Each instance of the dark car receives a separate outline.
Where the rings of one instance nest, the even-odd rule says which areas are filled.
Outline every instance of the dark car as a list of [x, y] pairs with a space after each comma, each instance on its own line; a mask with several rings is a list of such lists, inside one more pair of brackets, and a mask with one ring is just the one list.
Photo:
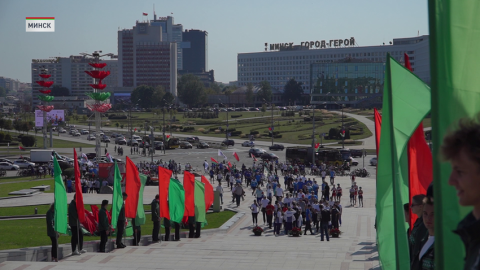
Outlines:
[[126, 144], [126, 141], [124, 137], [117, 137], [115, 140], [115, 144], [124, 145]]
[[234, 146], [235, 143], [234, 140], [228, 139], [228, 140], [226, 139], [224, 140], [223, 140], [222, 144], [226, 145], [227, 147], [230, 146]]
[[154, 144], [155, 150], [163, 150], [164, 146], [164, 143], [161, 141], [155, 141]]
[[200, 149], [204, 149], [209, 148], [209, 145], [205, 142], [200, 142], [197, 144], [197, 148]]
[[350, 149], [351, 156], [354, 157], [362, 157], [363, 155], [363, 150], [359, 149]]
[[258, 148], [253, 148], [249, 149], [249, 156], [254, 155], [252, 156], [259, 157], [266, 152], [265, 150]]
[[108, 143], [111, 142], [110, 138], [107, 138], [109, 137], [104, 135], [101, 139], [101, 143], [102, 142]]
[[140, 144], [136, 141], [138, 140], [133, 139], [129, 139], [127, 142], [127, 146], [137, 146]]
[[278, 156], [274, 155], [276, 154], [270, 153], [264, 153], [261, 155], [261, 159], [263, 160], [272, 161], [278, 160]]
[[96, 157], [96, 153], [87, 153], [86, 155], [89, 160], [91, 160]]
[[270, 150], [279, 150], [283, 151], [284, 150], [284, 146], [280, 144], [275, 144], [269, 147]]
[[143, 147], [149, 148], [150, 146], [151, 145], [147, 142], [143, 141], [139, 143], [138, 142], [138, 147], [141, 148], [145, 148]]
[[194, 143], [199, 141], [199, 138], [197, 137], [188, 137], [187, 136], [186, 141], [190, 143]]
[[178, 146], [182, 149], [186, 149], [191, 148], [189, 149], [193, 148], [192, 144], [190, 144], [190, 143], [186, 141], [182, 141], [181, 143], [180, 141], [180, 146]]

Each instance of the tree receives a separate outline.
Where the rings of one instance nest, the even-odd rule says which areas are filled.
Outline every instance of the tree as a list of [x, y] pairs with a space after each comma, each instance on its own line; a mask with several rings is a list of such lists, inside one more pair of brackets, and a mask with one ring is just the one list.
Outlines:
[[210, 88], [208, 88], [212, 90], [212, 93], [220, 94], [222, 89], [221, 88], [218, 83], [214, 82], [210, 84]]
[[246, 99], [247, 103], [251, 104], [254, 103], [255, 99], [255, 96], [253, 91], [254, 87], [252, 83], [248, 83], [245, 95], [246, 93]]
[[30, 135], [26, 135], [21, 137], [21, 142], [23, 146], [28, 147], [32, 147], [35, 143], [35, 137]]
[[205, 90], [204, 85], [197, 76], [195, 76], [192, 74], [188, 74], [181, 76], [178, 81], [177, 88], [179, 99], [184, 103], [190, 106], [197, 106], [206, 103], [207, 99], [206, 91]]
[[263, 113], [262, 115], [263, 117], [267, 109], [267, 107], [265, 103], [263, 103], [261, 109], [262, 113]]
[[283, 99], [286, 101], [290, 100], [294, 102], [300, 99], [302, 94], [303, 94], [302, 84], [301, 82], [297, 82], [295, 79], [291, 78], [287, 83], [284, 88], [284, 90]]
[[160, 103], [163, 107], [165, 104], [166, 103], [171, 104], [175, 99], [175, 97], [169, 92], [167, 92], [163, 97], [162, 101]]
[[261, 82], [260, 83], [260, 89], [257, 94], [257, 99], [261, 101], [263, 101], [264, 98], [265, 100], [266, 101], [270, 101], [272, 97], [272, 92], [270, 84], [268, 81], [263, 81]]
[[137, 104], [142, 108], [148, 108], [155, 107], [155, 98], [151, 98], [154, 96], [155, 89], [151, 86], [144, 85], [140, 85], [133, 90], [130, 98], [132, 103], [134, 106]]
[[[165, 88], [161, 85], [157, 85], [159, 86], [155, 87], [152, 97], [151, 97], [153, 101], [153, 104], [160, 104], [162, 103], [166, 93]], [[156, 106], [151, 106], [154, 107]]]
[[51, 91], [50, 95], [55, 96], [69, 96], [70, 94], [70, 92], [68, 88], [58, 85], [53, 85], [52, 90], [51, 88], [52, 92]]

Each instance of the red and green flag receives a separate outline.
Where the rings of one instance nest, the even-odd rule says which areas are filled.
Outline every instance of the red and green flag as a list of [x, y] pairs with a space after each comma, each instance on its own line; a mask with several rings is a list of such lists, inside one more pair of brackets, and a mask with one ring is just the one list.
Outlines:
[[410, 259], [408, 243], [406, 233], [407, 227], [403, 212], [403, 204], [409, 202], [408, 173], [408, 162], [407, 145], [410, 138], [420, 123], [430, 111], [430, 89], [425, 83], [388, 55], [386, 63], [383, 99], [383, 109], [380, 146], [378, 159], [376, 207], [377, 215], [377, 233], [379, 257], [383, 269], [410, 269]]
[[172, 171], [169, 170], [159, 166], [158, 168], [159, 172], [159, 203], [160, 207], [159, 210], [160, 214], [159, 216], [160, 218], [164, 217], [168, 219], [170, 219], [170, 213], [168, 204], [169, 190], [170, 182], [172, 174]]
[[140, 189], [138, 195], [138, 200], [137, 211], [135, 219], [135, 224], [138, 225], [144, 225], [146, 220], [145, 211], [144, 212], [143, 201], [144, 187], [145, 187], [147, 179], [147, 175], [141, 174], [139, 174], [141, 183]]
[[454, 187], [448, 185], [448, 179], [451, 172], [451, 165], [438, 159], [443, 139], [447, 132], [456, 128], [455, 126], [461, 118], [467, 117], [472, 118], [480, 111], [480, 77], [478, 73], [480, 69], [479, 52], [477, 44], [480, 44], [480, 34], [478, 30], [480, 23], [480, 6], [478, 1], [429, 0], [430, 57], [432, 96], [432, 130], [433, 152], [434, 161], [433, 165], [435, 208], [435, 269], [463, 269], [465, 253], [464, 247], [458, 235], [453, 233], [461, 219], [470, 212], [471, 208], [463, 207], [459, 205]]
[[115, 160], [114, 169], [114, 178], [113, 189], [112, 210], [112, 216], [111, 225], [114, 230], [117, 226], [118, 217], [122, 207], [123, 203], [123, 199], [121, 185], [122, 177], [116, 161]]
[[198, 222], [202, 223], [206, 222], [206, 218], [205, 191], [205, 187], [203, 183], [199, 181], [194, 180], [195, 185], [194, 188], [194, 205], [195, 221]]
[[205, 186], [205, 211], [209, 211], [208, 210], [213, 203], [214, 199], [214, 192], [213, 187], [206, 177], [205, 176], [201, 176], [201, 181]]
[[53, 159], [54, 171], [54, 227], [55, 231], [63, 234], [67, 234], [67, 212], [68, 214], [67, 205], [67, 196], [65, 186], [62, 177], [62, 172], [59, 164], [55, 155]]
[[[131, 159], [127, 155], [126, 160], [126, 176], [125, 191], [128, 196], [125, 202], [125, 216], [128, 218], [134, 218], [137, 216], [137, 212], [139, 201], [139, 193], [141, 186], [141, 181], [140, 176], [138, 170], [136, 166]], [[141, 203], [143, 204], [143, 200]]]
[[184, 186], [185, 194], [185, 206], [184, 217], [196, 216], [195, 215], [195, 176], [191, 173], [187, 171], [184, 171], [183, 188]]
[[185, 206], [185, 191], [182, 185], [179, 180], [171, 178], [169, 188], [169, 199], [168, 203], [169, 203], [170, 220], [180, 224], [184, 216]]
[[377, 157], [378, 157], [380, 146], [381, 129], [382, 117], [376, 108], [374, 108], [374, 112], [375, 128], [375, 135], [376, 147], [376, 151]]
[[216, 165], [218, 165], [218, 162], [213, 158], [211, 158], [212, 163]]

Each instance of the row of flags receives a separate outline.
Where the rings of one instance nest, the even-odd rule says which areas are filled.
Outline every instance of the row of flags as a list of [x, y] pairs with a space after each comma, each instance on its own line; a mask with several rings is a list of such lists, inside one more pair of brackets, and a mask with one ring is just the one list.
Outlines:
[[[165, 217], [179, 223], [186, 220], [189, 216], [195, 216], [197, 222], [206, 222], [206, 212], [213, 203], [214, 194], [212, 185], [206, 178], [202, 176], [201, 181], [196, 181], [194, 175], [186, 171], [184, 173], [183, 185], [179, 180], [172, 178], [172, 171], [159, 167], [159, 186], [160, 208], [160, 217]], [[114, 166], [114, 177], [111, 216], [111, 225], [114, 230], [117, 226], [117, 222], [119, 214], [124, 203], [125, 203], [125, 217], [136, 219], [136, 225], [141, 225], [145, 224], [145, 212], [143, 206], [143, 193], [147, 178], [146, 175], [140, 174], [134, 162], [127, 156], [126, 160], [125, 185], [125, 191], [128, 195], [127, 199], [123, 202], [122, 189], [122, 175], [116, 162]], [[54, 167], [54, 186], [55, 230], [60, 233], [67, 234], [67, 196], [65, 186], [62, 177], [62, 172], [55, 155], [53, 159]], [[79, 222], [92, 233], [95, 231], [95, 224], [92, 224], [92, 214], [84, 210], [83, 197], [80, 176], [80, 169], [78, 165], [76, 149], [74, 149], [75, 198]]]
[[[378, 157], [376, 206], [377, 210], [377, 234], [379, 258], [383, 269], [410, 269], [408, 244], [406, 233], [408, 226], [403, 217], [403, 204], [410, 202], [413, 195], [424, 192], [426, 185], [433, 181], [435, 204], [435, 269], [464, 269], [465, 248], [459, 236], [453, 233], [460, 221], [471, 211], [471, 207], [463, 207], [459, 204], [455, 188], [448, 185], [448, 179], [452, 171], [451, 164], [440, 159], [443, 139], [448, 132], [457, 128], [458, 121], [463, 118], [474, 118], [480, 110], [480, 77], [477, 72], [480, 68], [480, 63], [476, 47], [465, 44], [480, 44], [479, 19], [474, 14], [480, 13], [480, 6], [474, 1], [429, 0], [430, 58], [431, 89], [410, 71], [408, 56], [403, 67], [388, 55], [385, 70], [382, 116], [375, 114], [376, 140]], [[425, 140], [421, 123], [427, 114], [431, 115], [432, 131], [432, 154]]]
[[[226, 155], [219, 149], [218, 152], [218, 156], [220, 156], [224, 158], [224, 160], [227, 160], [228, 159]], [[238, 154], [236, 152], [232, 152], [234, 153], [232, 154], [237, 161], [238, 163], [240, 160]], [[219, 163], [215, 161], [216, 165], [217, 164]]]

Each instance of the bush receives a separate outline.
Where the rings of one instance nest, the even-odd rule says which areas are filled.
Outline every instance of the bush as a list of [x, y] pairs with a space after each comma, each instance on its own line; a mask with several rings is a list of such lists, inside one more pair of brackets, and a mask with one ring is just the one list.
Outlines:
[[112, 114], [108, 116], [108, 119], [127, 119], [127, 116], [125, 115], [120, 115]]
[[336, 128], [332, 128], [329, 130], [328, 137], [329, 135], [329, 139], [336, 139], [341, 136], [339, 134], [340, 131]]
[[199, 132], [205, 132], [205, 129], [204, 128], [200, 128], [196, 130]]
[[189, 127], [184, 127], [182, 130], [182, 132], [193, 131], [195, 130], [195, 128], [191, 126], [187, 126]]
[[274, 135], [274, 138], [282, 138], [282, 135], [280, 134], [278, 135]]
[[238, 136], [242, 134], [242, 131], [233, 131], [232, 133], [231, 131], [231, 136]]
[[250, 130], [250, 134], [253, 135], [258, 135], [259, 133], [259, 131], [257, 130]]
[[24, 147], [30, 147], [34, 146], [35, 142], [35, 137], [30, 135], [25, 135], [21, 137], [21, 142]]
[[231, 118], [237, 118], [242, 117], [242, 115], [231, 115]]
[[3, 132], [0, 132], [0, 141], [4, 141], [5, 135]]
[[62, 175], [63, 175], [65, 179], [72, 178], [74, 177], [74, 168], [69, 168], [67, 169], [66, 169], [62, 171]]

